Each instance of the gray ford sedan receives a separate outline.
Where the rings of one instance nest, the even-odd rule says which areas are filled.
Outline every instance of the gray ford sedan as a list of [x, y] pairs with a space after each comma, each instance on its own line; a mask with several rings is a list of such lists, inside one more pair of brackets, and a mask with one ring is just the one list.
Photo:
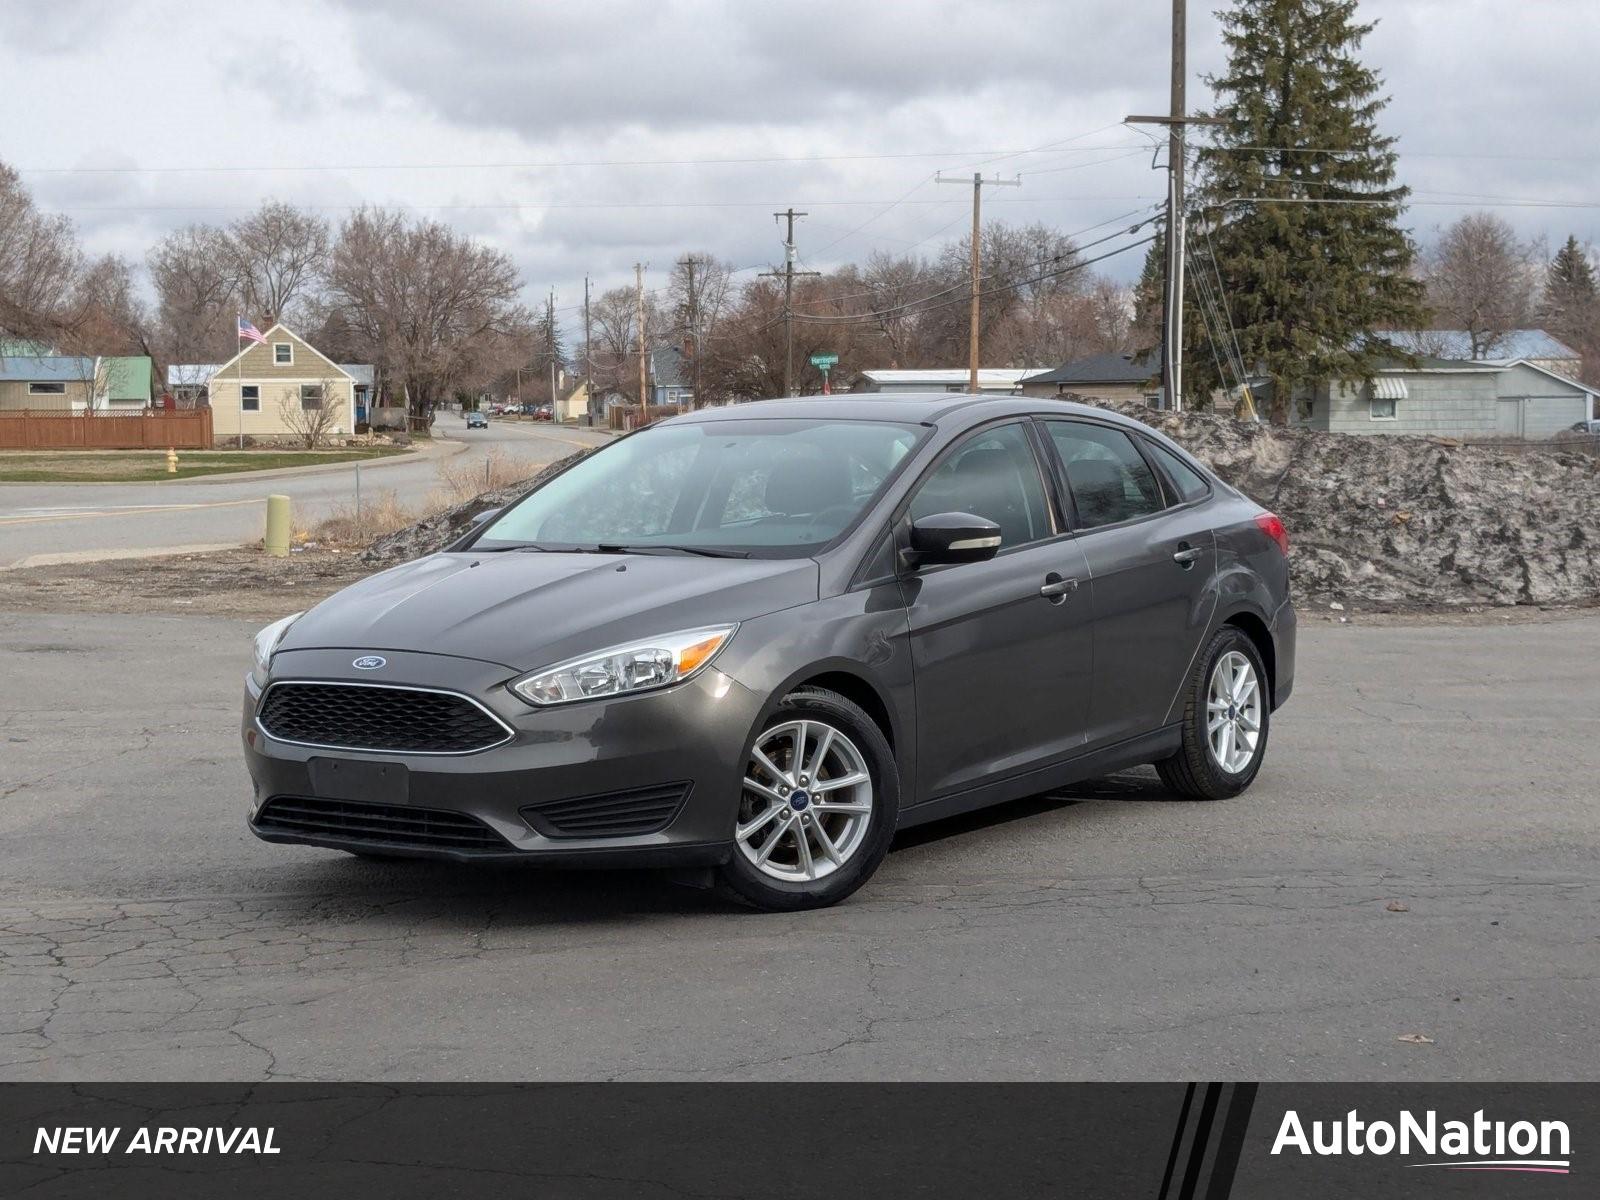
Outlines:
[[249, 827], [266, 841], [320, 845], [363, 855], [694, 868], [760, 908], [787, 910], [832, 904], [854, 892], [880, 865], [896, 830], [1148, 762], [1175, 794], [1207, 800], [1238, 795], [1262, 768], [1272, 713], [1291, 693], [1296, 635], [1284, 525], [1150, 428], [1102, 409], [1045, 401], [943, 394], [786, 399], [686, 414], [616, 441], [481, 523], [449, 550], [382, 572], [260, 632], [244, 699], [243, 746], [254, 788]]

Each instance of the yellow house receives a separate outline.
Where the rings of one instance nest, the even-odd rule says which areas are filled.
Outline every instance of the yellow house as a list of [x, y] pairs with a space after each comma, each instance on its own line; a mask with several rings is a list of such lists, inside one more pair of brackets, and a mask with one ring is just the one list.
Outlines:
[[265, 344], [251, 343], [235, 357], [217, 367], [205, 382], [213, 417], [213, 434], [218, 444], [236, 443], [241, 437], [284, 442], [302, 441], [308, 433], [319, 433], [320, 440], [353, 433], [355, 381], [352, 375], [280, 323], [265, 331]]

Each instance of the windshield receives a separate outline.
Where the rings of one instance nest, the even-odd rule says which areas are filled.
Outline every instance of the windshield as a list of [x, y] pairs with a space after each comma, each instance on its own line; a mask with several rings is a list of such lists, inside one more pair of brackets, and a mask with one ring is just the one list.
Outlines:
[[924, 433], [924, 427], [867, 421], [754, 418], [649, 428], [581, 462], [504, 513], [473, 546], [480, 551], [521, 547], [598, 550], [643, 549], [739, 553], [760, 557], [802, 555], [831, 541], [855, 521]]

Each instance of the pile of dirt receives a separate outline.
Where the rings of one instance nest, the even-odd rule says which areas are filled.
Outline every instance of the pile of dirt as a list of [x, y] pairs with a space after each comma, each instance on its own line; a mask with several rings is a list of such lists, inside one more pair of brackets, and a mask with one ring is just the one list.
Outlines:
[[1163, 431], [1243, 492], [1284, 519], [1291, 535], [1294, 588], [1298, 598], [1395, 606], [1564, 605], [1600, 603], [1600, 542], [1595, 527], [1600, 508], [1600, 458], [1580, 451], [1533, 448], [1466, 447], [1423, 437], [1337, 434], [1281, 428], [1205, 413], [1170, 413], [1129, 406], [1121, 410]]
[[376, 540], [358, 556], [368, 565], [387, 566], [440, 551], [460, 537], [470, 526], [474, 517], [479, 514], [514, 502], [588, 453], [582, 451], [549, 464], [527, 479], [484, 493]]
[[[1237, 488], [1284, 518], [1292, 541], [1294, 590], [1298, 599], [1382, 608], [1600, 604], [1600, 538], [1595, 529], [1600, 506], [1600, 457], [1572, 450], [1463, 447], [1427, 438], [1383, 435], [1361, 436], [1281, 428], [1208, 413], [1171, 413], [1130, 405], [1121, 410], [1165, 432]], [[378, 540], [357, 557], [366, 565], [388, 565], [440, 550], [461, 535], [479, 512], [511, 503], [582, 455], [556, 461], [527, 480], [482, 495]]]

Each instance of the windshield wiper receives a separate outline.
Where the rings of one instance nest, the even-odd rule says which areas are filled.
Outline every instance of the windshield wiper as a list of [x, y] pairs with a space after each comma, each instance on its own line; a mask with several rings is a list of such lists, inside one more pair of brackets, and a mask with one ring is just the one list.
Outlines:
[[721, 548], [668, 544], [623, 544], [601, 543], [596, 545], [595, 550], [600, 553], [645, 553], [651, 551], [688, 554], [716, 558], [731, 558], [746, 559], [750, 557], [749, 552]]

